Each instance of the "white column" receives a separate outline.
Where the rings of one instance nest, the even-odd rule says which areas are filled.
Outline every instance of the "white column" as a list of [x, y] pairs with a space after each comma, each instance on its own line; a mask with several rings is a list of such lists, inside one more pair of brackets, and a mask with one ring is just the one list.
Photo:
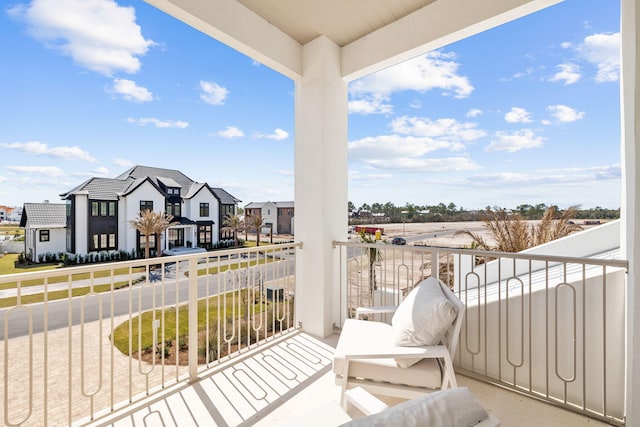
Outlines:
[[323, 35], [303, 47], [303, 77], [296, 83], [295, 106], [295, 238], [303, 243], [303, 249], [299, 251], [296, 266], [296, 315], [304, 330], [314, 335], [324, 337], [332, 334], [332, 325], [339, 320], [339, 262], [338, 251], [332, 248], [332, 241], [347, 239], [347, 113], [347, 83], [340, 76], [340, 48]]
[[622, 140], [622, 180], [623, 186], [621, 210], [621, 245], [624, 255], [629, 262], [627, 289], [627, 339], [626, 362], [626, 426], [640, 426], [640, 338], [640, 280], [640, 194], [640, 121], [640, 7], [635, 0], [621, 0], [622, 71], [621, 82]]

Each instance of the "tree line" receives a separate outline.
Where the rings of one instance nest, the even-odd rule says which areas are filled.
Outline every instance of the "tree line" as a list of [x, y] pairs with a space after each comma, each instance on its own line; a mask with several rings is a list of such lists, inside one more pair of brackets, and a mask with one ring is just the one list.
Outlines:
[[[396, 206], [392, 202], [367, 204], [363, 203], [360, 207], [356, 207], [350, 200], [348, 205], [350, 225], [373, 223], [429, 222], [446, 222], [481, 221], [487, 210], [497, 211], [504, 210], [508, 212], [519, 214], [521, 218], [528, 220], [541, 220], [546, 210], [551, 208], [561, 215], [564, 211], [556, 205], [547, 205], [543, 203], [534, 205], [526, 204], [519, 205], [514, 208], [495, 206], [488, 206], [483, 210], [470, 210], [458, 206], [453, 202], [434, 205], [419, 205], [407, 203], [403, 206]], [[599, 207], [582, 209], [578, 205], [575, 209], [574, 219], [616, 219], [620, 217], [620, 209], [611, 209]]]

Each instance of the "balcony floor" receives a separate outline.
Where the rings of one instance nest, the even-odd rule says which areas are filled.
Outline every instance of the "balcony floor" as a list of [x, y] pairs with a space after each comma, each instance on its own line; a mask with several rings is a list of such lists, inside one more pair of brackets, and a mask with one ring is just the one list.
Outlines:
[[[282, 339], [276, 340], [201, 374], [199, 382], [192, 384], [182, 383], [172, 386], [123, 412], [115, 413], [96, 422], [78, 424], [97, 426], [146, 426], [153, 425], [176, 426], [301, 426], [326, 426], [339, 425], [354, 417], [361, 416], [356, 409], [350, 408], [348, 416], [339, 406], [339, 387], [335, 385], [331, 367], [332, 354], [337, 335], [322, 341], [302, 332], [295, 332]], [[503, 426], [561, 426], [608, 425], [603, 423], [545, 403], [458, 375], [458, 385], [468, 387], [488, 411], [501, 420]]]

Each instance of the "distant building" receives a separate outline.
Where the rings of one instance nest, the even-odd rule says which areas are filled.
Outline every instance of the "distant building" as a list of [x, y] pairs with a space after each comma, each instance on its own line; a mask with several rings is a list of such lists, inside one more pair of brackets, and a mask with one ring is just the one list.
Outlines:
[[293, 201], [273, 202], [267, 202], [254, 202], [250, 203], [245, 206], [245, 222], [250, 225], [250, 217], [257, 215], [261, 215], [264, 221], [266, 231], [273, 226], [273, 234], [294, 234], [294, 216], [295, 210]]
[[20, 227], [25, 227], [25, 247], [24, 252], [27, 258], [35, 262], [40, 262], [42, 257], [48, 254], [56, 254], [66, 251], [65, 239], [66, 233], [66, 205], [58, 203], [25, 203], [22, 211], [22, 215], [20, 221]]
[[14, 207], [4, 206], [0, 205], [0, 223], [5, 221], [10, 222], [19, 222], [22, 214], [22, 207]]

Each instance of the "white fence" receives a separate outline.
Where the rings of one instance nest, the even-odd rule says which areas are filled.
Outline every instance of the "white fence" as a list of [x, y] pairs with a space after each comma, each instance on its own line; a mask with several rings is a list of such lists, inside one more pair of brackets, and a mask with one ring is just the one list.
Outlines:
[[342, 293], [343, 319], [352, 315], [356, 306], [398, 305], [406, 291], [425, 277], [433, 275], [448, 283], [467, 307], [455, 363], [457, 372], [514, 390], [613, 424], [624, 424], [625, 350], [626, 338], [625, 331], [626, 261], [615, 259], [618, 253], [612, 250], [598, 257], [574, 258], [534, 254], [489, 252], [443, 248], [344, 243], [335, 242], [347, 262]]
[[79, 421], [99, 418], [184, 379], [195, 379], [198, 372], [230, 359], [291, 329], [294, 324], [293, 301], [295, 294], [295, 258], [299, 245], [292, 244], [246, 249], [240, 249], [67, 268], [50, 271], [0, 276], [0, 289], [4, 290], [0, 311], [0, 418], [4, 425], [70, 425]]

